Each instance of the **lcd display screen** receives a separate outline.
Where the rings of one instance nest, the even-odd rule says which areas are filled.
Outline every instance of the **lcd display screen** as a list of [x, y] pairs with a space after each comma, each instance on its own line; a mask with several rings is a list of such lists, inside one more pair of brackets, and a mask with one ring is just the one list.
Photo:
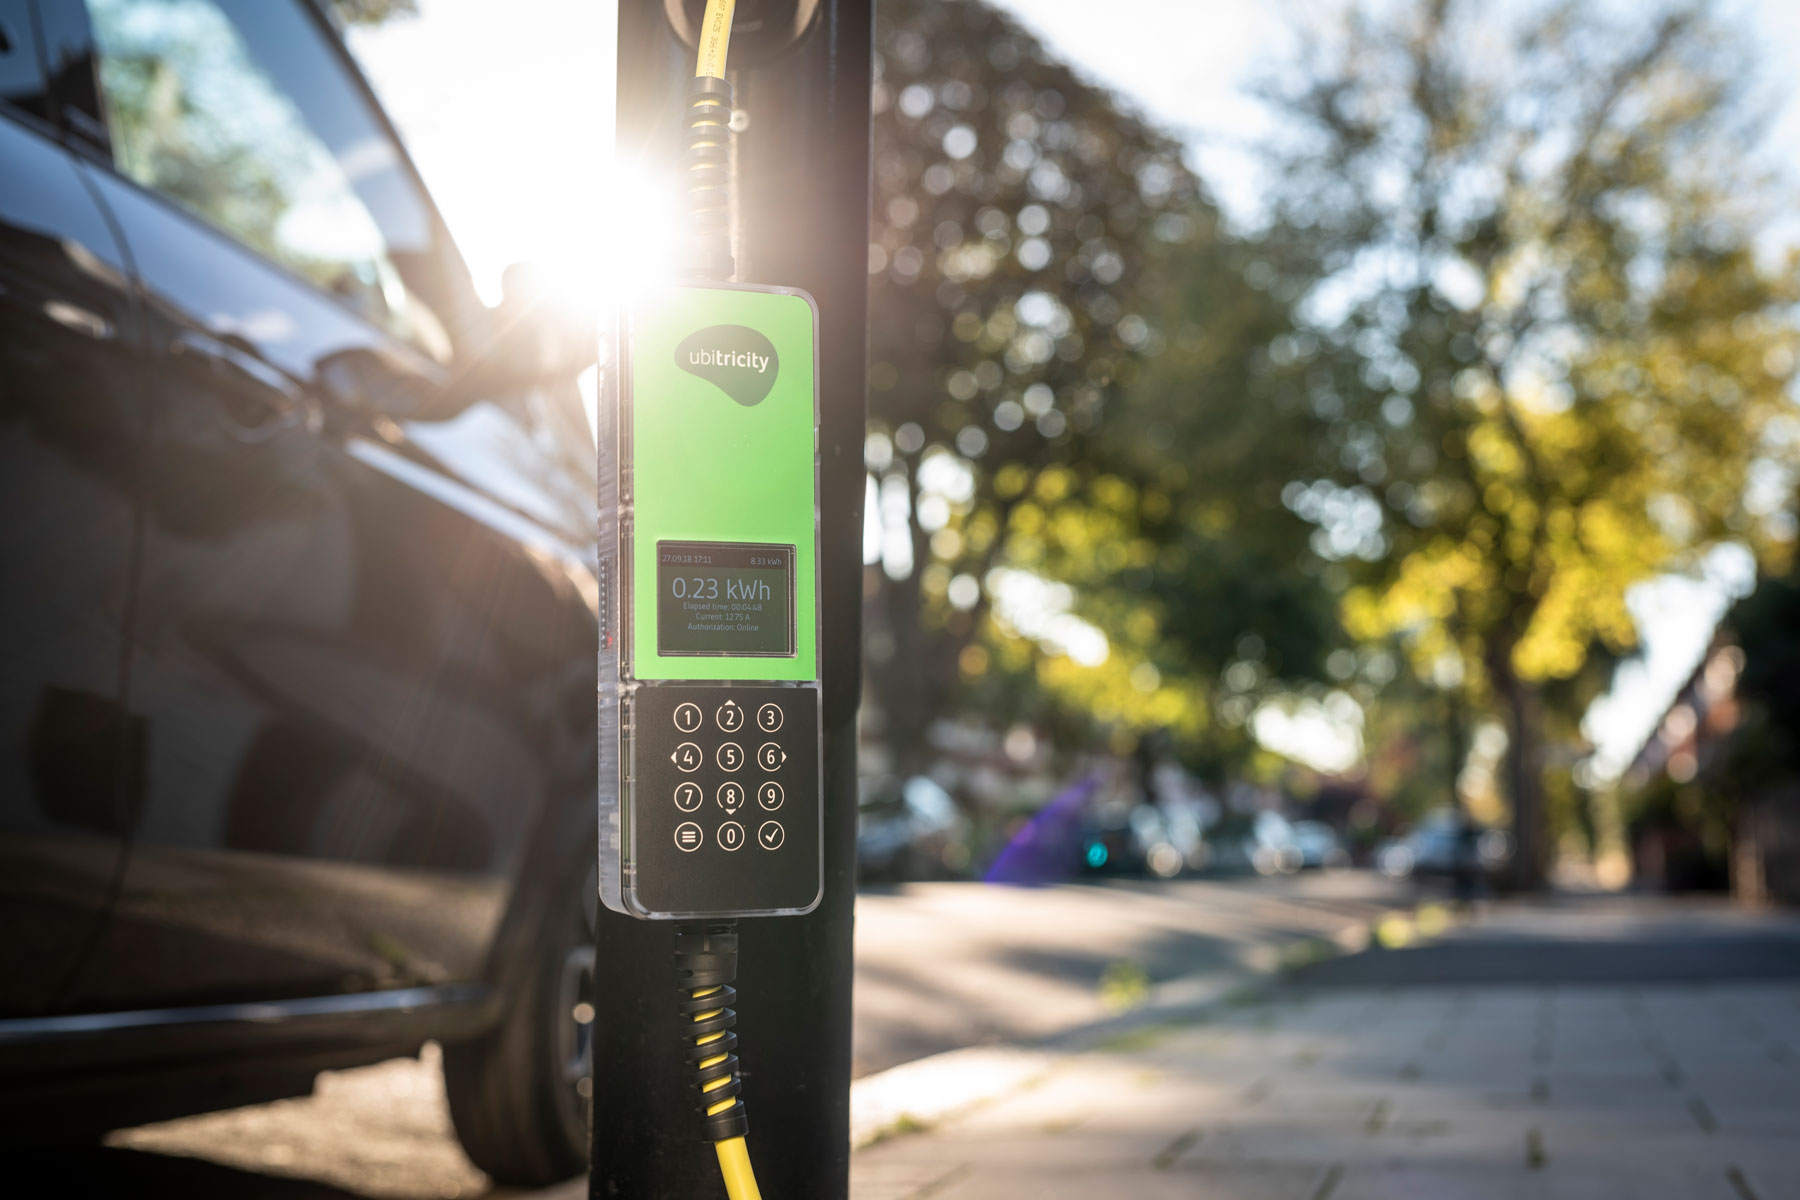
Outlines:
[[657, 653], [666, 656], [789, 657], [795, 654], [794, 577], [795, 547], [791, 545], [661, 541], [657, 543]]

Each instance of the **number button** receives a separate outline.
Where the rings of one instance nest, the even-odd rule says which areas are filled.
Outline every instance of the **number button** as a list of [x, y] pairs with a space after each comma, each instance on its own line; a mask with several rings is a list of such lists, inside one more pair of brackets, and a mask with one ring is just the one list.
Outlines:
[[785, 761], [787, 756], [785, 752], [777, 743], [768, 742], [759, 747], [757, 754], [757, 761], [764, 770], [773, 771], [779, 768]]
[[704, 838], [703, 831], [695, 822], [682, 822], [673, 833], [676, 846], [683, 852], [692, 852], [698, 849], [703, 844]]
[[672, 760], [681, 771], [688, 773], [698, 770], [703, 763], [703, 753], [697, 745], [691, 742], [684, 742], [679, 745], [671, 756]]
[[764, 849], [771, 850], [777, 849], [783, 844], [785, 836], [783, 828], [779, 822], [770, 820], [763, 823], [759, 829], [759, 843]]
[[728, 733], [735, 732], [742, 727], [744, 720], [744, 710], [733, 700], [727, 702], [716, 711], [715, 718], [720, 729]]
[[698, 705], [690, 702], [685, 702], [678, 705], [674, 711], [673, 722], [678, 731], [685, 733], [693, 733], [699, 728], [702, 720], [702, 714]]
[[758, 710], [757, 721], [759, 728], [766, 733], [773, 733], [778, 731], [782, 726], [784, 715], [779, 705], [771, 702], [763, 704]]
[[772, 780], [764, 781], [759, 787], [757, 794], [760, 806], [766, 810], [773, 811], [780, 807], [784, 799], [784, 791], [780, 784]]
[[719, 827], [718, 836], [720, 845], [727, 851], [734, 851], [742, 846], [745, 840], [745, 832], [742, 826], [734, 821], [728, 821]]
[[717, 803], [728, 813], [735, 813], [745, 802], [745, 792], [742, 785], [734, 781], [727, 781], [720, 786], [717, 793]]
[[741, 768], [743, 761], [743, 752], [741, 746], [733, 742], [726, 742], [719, 747], [716, 756], [719, 767], [726, 771], [735, 771]]
[[674, 802], [680, 811], [689, 812], [693, 811], [699, 806], [703, 799], [702, 789], [695, 782], [685, 781], [676, 788], [674, 795]]

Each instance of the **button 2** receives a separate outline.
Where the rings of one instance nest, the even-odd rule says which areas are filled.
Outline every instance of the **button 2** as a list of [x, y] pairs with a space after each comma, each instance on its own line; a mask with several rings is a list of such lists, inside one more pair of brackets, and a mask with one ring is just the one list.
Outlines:
[[698, 705], [690, 702], [683, 702], [676, 707], [673, 714], [673, 722], [677, 730], [684, 733], [693, 733], [701, 726], [702, 714]]
[[726, 851], [734, 851], [743, 845], [745, 838], [745, 832], [742, 826], [734, 821], [728, 821], [721, 825], [718, 832], [719, 843]]
[[765, 849], [772, 850], [777, 849], [783, 844], [785, 835], [783, 828], [778, 821], [766, 821], [759, 828], [759, 844]]
[[689, 773], [698, 770], [703, 763], [703, 753], [697, 745], [691, 742], [682, 742], [671, 755], [671, 759], [682, 772]]
[[735, 700], [730, 700], [720, 707], [714, 715], [719, 728], [728, 733], [735, 732], [742, 726], [744, 719], [744, 712], [737, 704]]
[[745, 794], [743, 786], [735, 781], [728, 781], [720, 785], [717, 794], [717, 803], [728, 813], [734, 813], [744, 804]]
[[696, 850], [703, 844], [704, 836], [700, 826], [693, 822], [683, 822], [674, 830], [674, 837], [675, 843], [679, 849], [685, 852], [692, 852]]
[[779, 705], [771, 702], [763, 704], [758, 710], [757, 721], [759, 728], [766, 733], [773, 733], [778, 731], [782, 726], [784, 715]]
[[743, 764], [743, 752], [741, 746], [733, 742], [726, 742], [719, 746], [716, 756], [719, 767], [726, 771], [735, 771], [741, 768]]
[[703, 799], [703, 794], [699, 785], [690, 781], [684, 781], [676, 789], [674, 793], [674, 802], [678, 809], [685, 812], [691, 812], [699, 806]]
[[760, 746], [757, 753], [757, 761], [764, 770], [773, 771], [779, 768], [785, 762], [787, 755], [777, 743], [768, 742]]
[[780, 807], [784, 799], [784, 792], [782, 786], [773, 780], [763, 782], [759, 787], [757, 795], [760, 806], [766, 810], [773, 811]]

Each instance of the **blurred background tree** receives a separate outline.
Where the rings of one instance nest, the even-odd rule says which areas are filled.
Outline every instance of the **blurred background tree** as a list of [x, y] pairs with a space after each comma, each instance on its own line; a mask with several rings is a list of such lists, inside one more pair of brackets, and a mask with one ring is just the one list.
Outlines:
[[[1396, 5], [1353, 5], [1263, 89], [1282, 121], [1271, 167], [1270, 268], [1298, 305], [1306, 330], [1271, 348], [1276, 361], [1301, 367], [1305, 386], [1282, 394], [1292, 441], [1312, 456], [1283, 492], [1288, 507], [1317, 526], [1312, 542], [1356, 638], [1400, 638], [1417, 674], [1505, 721], [1506, 791], [1518, 837], [1517, 882], [1535, 883], [1545, 853], [1541, 742], [1549, 682], [1577, 678], [1596, 646], [1616, 653], [1634, 642], [1625, 589], [1659, 574], [1691, 567], [1708, 547], [1737, 540], [1772, 562], [1787, 551], [1777, 529], [1746, 507], [1746, 483], [1760, 462], [1792, 455], [1793, 271], [1761, 261], [1757, 240], [1768, 190], [1745, 163], [1758, 111], [1748, 90], [1754, 53], [1697, 6], [1622, 13], [1577, 3], [1502, 9], [1455, 0], [1414, 0]], [[1563, 687], [1561, 723], [1570, 728], [1594, 688]]]

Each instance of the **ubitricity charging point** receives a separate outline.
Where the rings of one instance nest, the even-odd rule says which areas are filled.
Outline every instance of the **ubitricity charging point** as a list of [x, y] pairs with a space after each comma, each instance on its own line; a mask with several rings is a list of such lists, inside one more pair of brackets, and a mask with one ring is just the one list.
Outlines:
[[817, 309], [809, 297], [793, 289], [706, 284], [663, 288], [633, 304], [623, 323], [616, 400], [602, 416], [603, 464], [620, 516], [605, 532], [601, 560], [616, 617], [602, 644], [601, 896], [608, 908], [644, 919], [688, 919], [801, 914], [816, 908], [822, 892], [819, 624]]

